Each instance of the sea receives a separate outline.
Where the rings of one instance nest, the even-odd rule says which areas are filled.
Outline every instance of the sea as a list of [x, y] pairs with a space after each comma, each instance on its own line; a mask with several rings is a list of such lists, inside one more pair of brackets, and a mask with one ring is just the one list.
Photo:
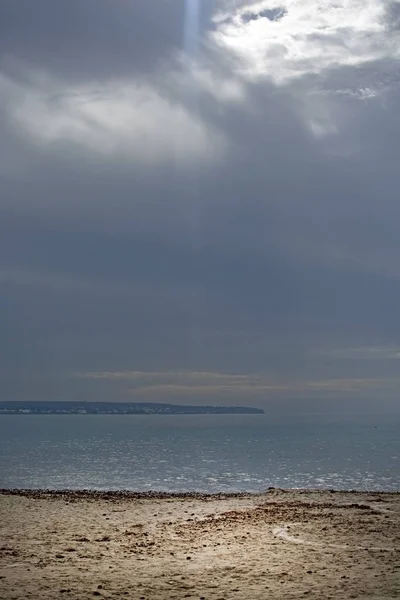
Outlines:
[[271, 487], [393, 491], [400, 490], [400, 415], [264, 415], [0, 415], [0, 488], [26, 488], [116, 490], [223, 493], [234, 492], [259, 492]]

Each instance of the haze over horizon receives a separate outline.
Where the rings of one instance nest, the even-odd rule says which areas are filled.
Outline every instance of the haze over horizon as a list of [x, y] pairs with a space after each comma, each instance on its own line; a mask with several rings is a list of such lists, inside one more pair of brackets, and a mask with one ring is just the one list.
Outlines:
[[51, 0], [2, 0], [0, 7], [0, 300], [3, 317], [0, 328], [0, 400], [101, 400], [242, 405], [285, 408], [352, 406], [379, 411], [398, 409], [400, 386], [400, 213], [399, 194], [400, 8], [399, 0], [257, 0], [71, 0], [60, 4]]

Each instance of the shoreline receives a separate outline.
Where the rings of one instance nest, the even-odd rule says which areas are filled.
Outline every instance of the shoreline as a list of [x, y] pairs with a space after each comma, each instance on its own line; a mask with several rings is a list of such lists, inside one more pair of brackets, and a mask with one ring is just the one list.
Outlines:
[[279, 494], [316, 495], [323, 495], [330, 494], [334, 495], [377, 496], [400, 496], [400, 490], [361, 490], [351, 489], [347, 490], [328, 488], [280, 488], [270, 487], [264, 491], [256, 492], [206, 492], [196, 491], [172, 492], [155, 490], [139, 491], [124, 489], [97, 490], [88, 488], [77, 489], [27, 488], [0, 488], [0, 496], [20, 496], [30, 498], [43, 498], [56, 497], [73, 499], [92, 500], [164, 500], [178, 500], [185, 499], [200, 500], [204, 499], [211, 500], [226, 500], [240, 498], [264, 498], [268, 496]]
[[298, 490], [273, 488], [261, 493], [221, 493], [217, 494], [118, 491], [70, 490], [0, 489], [0, 596], [6, 600], [55, 600], [89, 600], [96, 596], [103, 599], [160, 600], [272, 600], [308, 598], [315, 600], [346, 600], [353, 598], [363, 600], [387, 600], [400, 597], [400, 492], [356, 491], [309, 489]]

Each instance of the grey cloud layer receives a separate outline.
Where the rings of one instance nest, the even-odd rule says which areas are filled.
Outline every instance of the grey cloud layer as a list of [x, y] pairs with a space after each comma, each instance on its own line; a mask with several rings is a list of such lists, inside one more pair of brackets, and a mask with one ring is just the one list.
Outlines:
[[0, 51], [4, 58], [10, 61], [22, 61], [47, 70], [58, 77], [73, 81], [80, 81], [118, 77], [122, 75], [142, 73], [151, 69], [182, 44], [183, 0], [154, 0], [150, 3], [143, 0], [132, 2], [125, 0], [110, 2], [106, 0], [72, 0], [67, 3], [55, 3], [50, 0], [42, 0], [34, 3], [27, 0], [6, 1], [0, 6]]
[[[354, 7], [349, 7], [350, 29], [343, 31], [332, 10], [323, 17], [319, 4], [306, 31], [298, 25], [312, 5], [284, 1], [285, 15], [276, 22], [261, 15], [279, 8], [270, 2], [245, 3], [202, 3], [200, 30], [204, 38], [197, 57], [182, 55], [184, 11], [182, 2], [95, 2], [71, 2], [64, 8], [42, 0], [35, 2], [3, 1], [0, 20], [1, 164], [0, 284], [7, 321], [2, 325], [5, 360], [0, 372], [5, 397], [96, 397], [113, 392], [95, 380], [70, 378], [74, 372], [160, 372], [180, 370], [269, 374], [290, 394], [294, 381], [315, 382], [318, 395], [355, 394], [339, 382], [337, 387], [322, 382], [367, 381], [353, 386], [358, 394], [376, 395], [375, 379], [388, 399], [394, 399], [396, 361], [364, 361], [361, 349], [397, 347], [400, 341], [397, 313], [400, 299], [398, 176], [399, 124], [397, 115], [399, 51], [395, 18], [388, 19], [389, 4], [372, 0], [363, 4], [364, 21], [357, 23]], [[274, 35], [292, 43], [302, 37], [301, 56], [274, 51], [265, 45], [265, 28], [276, 27]], [[155, 375], [151, 393], [182, 396], [187, 386], [181, 379], [158, 384]], [[198, 398], [208, 402], [219, 391], [212, 385], [197, 384]], [[118, 398], [131, 397], [131, 383], [118, 381]], [[268, 396], [265, 382], [257, 386], [259, 401]], [[316, 33], [324, 26], [330, 31], [328, 42]], [[305, 383], [297, 385], [306, 398], [312, 387]], [[356, 31], [356, 47], [348, 49], [348, 38]]]

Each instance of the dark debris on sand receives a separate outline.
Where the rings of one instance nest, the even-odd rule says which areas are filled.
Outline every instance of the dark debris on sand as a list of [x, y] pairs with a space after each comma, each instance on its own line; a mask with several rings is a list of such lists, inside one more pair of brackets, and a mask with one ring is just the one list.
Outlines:
[[79, 490], [62, 490], [40, 489], [0, 489], [0, 495], [11, 496], [21, 496], [36, 499], [44, 499], [61, 498], [72, 502], [82, 500], [104, 500], [109, 501], [132, 500], [152, 500], [175, 499], [214, 500], [222, 499], [251, 497], [253, 495], [245, 492], [231, 493], [222, 493], [210, 494], [198, 492], [185, 492], [177, 493], [154, 491], [150, 490], [148, 491], [138, 492], [125, 490], [113, 491], [101, 491], [85, 489]]
[[0, 495], [7, 496], [19, 496], [37, 499], [63, 499], [69, 502], [93, 500], [117, 501], [126, 500], [162, 500], [167, 499], [174, 500], [178, 499], [187, 500], [201, 500], [205, 501], [231, 499], [238, 498], [249, 498], [259, 496], [287, 494], [285, 493], [296, 492], [296, 494], [325, 494], [329, 492], [333, 494], [346, 494], [350, 493], [355, 495], [384, 496], [399, 495], [400, 491], [396, 492], [361, 491], [349, 490], [348, 491], [331, 489], [326, 490], [316, 489], [302, 489], [294, 490], [270, 487], [263, 492], [256, 493], [242, 492], [225, 493], [181, 492], [144, 491], [114, 490], [107, 491], [86, 489], [76, 490], [65, 489], [63, 490], [41, 489], [0, 489]]

